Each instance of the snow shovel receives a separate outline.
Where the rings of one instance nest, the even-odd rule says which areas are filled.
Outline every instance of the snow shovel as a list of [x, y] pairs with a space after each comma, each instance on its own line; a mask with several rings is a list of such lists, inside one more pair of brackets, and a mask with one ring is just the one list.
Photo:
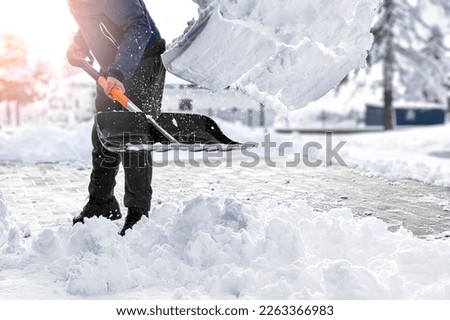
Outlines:
[[[204, 115], [184, 113], [163, 112], [156, 120], [143, 112], [138, 107], [116, 88], [112, 89], [111, 94], [128, 112], [103, 112], [96, 114], [95, 121], [97, 132], [100, 140], [104, 147], [110, 151], [117, 152], [146, 150], [153, 151], [183, 150], [192, 151], [222, 151], [241, 150], [255, 147], [256, 143], [240, 143], [230, 139], [222, 132], [214, 120]], [[103, 87], [106, 87], [106, 79], [86, 60], [71, 61], [72, 65], [79, 67], [85, 71]]]

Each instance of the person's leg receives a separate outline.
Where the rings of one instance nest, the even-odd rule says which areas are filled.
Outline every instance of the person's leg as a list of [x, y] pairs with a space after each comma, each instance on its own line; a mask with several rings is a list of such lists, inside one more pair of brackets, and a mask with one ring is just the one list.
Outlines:
[[[111, 199], [114, 195], [114, 188], [116, 183], [115, 178], [118, 172], [121, 159], [120, 154], [108, 151], [101, 143], [94, 124], [91, 138], [93, 147], [92, 152], [92, 164], [93, 166], [90, 179], [90, 183], [88, 188], [90, 197], [94, 199], [103, 200]], [[99, 86], [97, 86], [97, 94], [95, 103], [97, 112], [118, 110], [117, 104], [105, 95], [103, 89]]]
[[150, 152], [143, 151], [141, 152], [126, 152], [123, 156], [123, 164], [125, 176], [125, 185], [124, 206], [128, 208], [132, 207], [144, 209], [147, 213], [150, 210], [152, 191], [151, 183], [152, 179], [152, 161]]
[[92, 143], [93, 147], [92, 152], [92, 169], [90, 177], [90, 182], [88, 188], [89, 194], [91, 199], [95, 199], [99, 201], [111, 199], [114, 195], [114, 188], [116, 184], [115, 178], [118, 172], [121, 159], [120, 154], [111, 152], [103, 147], [98, 137], [95, 124], [92, 131]]
[[[111, 152], [103, 147], [98, 137], [95, 125], [94, 125], [91, 136], [92, 146], [92, 169], [90, 177], [90, 182], [88, 187], [89, 195], [89, 201], [85, 206], [79, 216], [73, 218], [73, 223], [84, 222], [84, 218], [89, 218], [95, 216], [103, 216], [115, 220], [121, 217], [119, 205], [114, 196], [114, 188], [116, 183], [115, 178], [118, 172], [121, 159], [120, 154]], [[97, 86], [97, 95], [95, 103], [97, 112], [104, 111], [113, 110], [117, 108], [116, 104], [104, 94], [103, 89]]]

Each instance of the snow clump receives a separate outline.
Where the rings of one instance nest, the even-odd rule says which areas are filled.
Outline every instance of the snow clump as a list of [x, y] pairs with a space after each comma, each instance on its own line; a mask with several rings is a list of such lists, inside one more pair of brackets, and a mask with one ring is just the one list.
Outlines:
[[350, 209], [334, 209], [328, 212], [316, 212], [302, 200], [287, 206], [268, 200], [255, 205], [247, 205], [229, 198], [199, 196], [185, 203], [168, 203], [159, 205], [152, 210], [150, 219], [144, 218], [122, 238], [117, 233], [120, 227], [105, 218], [94, 218], [73, 227], [62, 227], [56, 231], [47, 229], [40, 232], [20, 261], [7, 260], [11, 264], [25, 265], [35, 271], [26, 273], [23, 277], [36, 277], [63, 288], [64, 295], [79, 297], [111, 296], [119, 298], [141, 297], [171, 299], [388, 299], [450, 299], [450, 243], [440, 240], [422, 240], [403, 229], [394, 233], [389, 231], [386, 223], [373, 217], [355, 218]]

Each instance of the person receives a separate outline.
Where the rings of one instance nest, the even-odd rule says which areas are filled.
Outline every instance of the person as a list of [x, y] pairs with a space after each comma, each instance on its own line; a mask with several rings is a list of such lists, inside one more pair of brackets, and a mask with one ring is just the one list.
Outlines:
[[[104, 89], [97, 84], [95, 107], [97, 112], [122, 110], [120, 104], [113, 99], [110, 93], [112, 88], [116, 87], [145, 112], [157, 119], [160, 113], [165, 76], [165, 70], [160, 56], [165, 50], [165, 42], [144, 4], [143, 0], [68, 0], [69, 8], [79, 27], [67, 52], [68, 59], [85, 59], [94, 56], [101, 68], [100, 73], [106, 77], [108, 86]], [[113, 153], [102, 147], [94, 126], [92, 133], [92, 170], [88, 187], [89, 200], [79, 215], [73, 219], [73, 224], [84, 223], [84, 219], [103, 216], [112, 220], [121, 219], [120, 205], [114, 195], [117, 174], [122, 161], [124, 169], [125, 183], [124, 205], [128, 210], [123, 227], [119, 233], [123, 237], [126, 231], [131, 228], [144, 216], [148, 217], [152, 194], [151, 180], [152, 176], [152, 159], [149, 151], [133, 151], [121, 153]]]

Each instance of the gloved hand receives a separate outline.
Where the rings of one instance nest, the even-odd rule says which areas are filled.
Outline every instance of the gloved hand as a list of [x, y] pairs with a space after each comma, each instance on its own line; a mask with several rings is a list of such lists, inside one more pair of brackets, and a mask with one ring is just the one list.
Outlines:
[[94, 61], [93, 57], [90, 53], [86, 53], [81, 49], [79, 45], [74, 42], [72, 43], [71, 43], [67, 51], [67, 59], [69, 63], [73, 66], [79, 66], [80, 62], [84, 60], [88, 59], [88, 62], [92, 65]]
[[113, 96], [111, 94], [111, 90], [115, 87], [119, 90], [124, 94], [125, 92], [125, 88], [122, 82], [115, 78], [111, 76], [107, 77], [107, 84], [105, 89], [104, 90], [105, 94], [110, 98], [114, 100], [115, 100]]

